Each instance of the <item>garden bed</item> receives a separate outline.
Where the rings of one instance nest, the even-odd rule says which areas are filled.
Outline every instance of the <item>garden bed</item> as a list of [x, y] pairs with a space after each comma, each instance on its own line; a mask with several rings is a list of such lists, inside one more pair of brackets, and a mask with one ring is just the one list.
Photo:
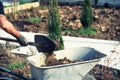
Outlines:
[[[83, 37], [99, 39], [112, 40], [118, 40], [120, 39], [119, 35], [120, 36], [120, 18], [119, 13], [120, 15], [120, 9], [118, 8], [93, 8], [94, 20], [93, 24], [92, 25], [94, 28], [85, 32], [84, 30], [80, 32], [79, 31], [77, 31], [82, 28], [82, 26], [80, 22], [80, 16], [82, 9], [82, 7], [80, 6], [60, 6], [59, 8], [60, 12], [60, 16], [62, 28], [62, 35], [66, 35], [79, 37]], [[47, 33], [47, 27], [46, 27], [48, 22], [47, 21], [48, 9], [46, 7], [42, 6], [37, 8], [32, 8], [28, 10], [21, 11], [21, 10], [17, 12], [18, 17], [15, 21], [12, 15], [13, 14], [8, 14], [7, 16], [10, 21], [14, 24], [16, 28], [20, 31], [34, 32], [39, 33]], [[75, 29], [79, 29], [77, 30]]]

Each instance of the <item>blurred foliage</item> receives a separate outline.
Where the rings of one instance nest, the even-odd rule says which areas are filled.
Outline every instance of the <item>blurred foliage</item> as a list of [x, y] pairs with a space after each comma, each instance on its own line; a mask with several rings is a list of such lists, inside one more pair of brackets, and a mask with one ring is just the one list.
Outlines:
[[42, 18], [38, 17], [30, 17], [29, 20], [31, 23], [37, 22], [41, 22], [42, 20]]
[[7, 68], [13, 70], [11, 69], [22, 68], [24, 67], [24, 63], [21, 61], [22, 62], [18, 61], [20, 62], [15, 62], [8, 64]]

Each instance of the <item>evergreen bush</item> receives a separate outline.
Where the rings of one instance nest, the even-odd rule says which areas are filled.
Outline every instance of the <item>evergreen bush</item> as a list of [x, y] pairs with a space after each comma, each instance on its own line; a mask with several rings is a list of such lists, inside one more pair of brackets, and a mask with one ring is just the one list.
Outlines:
[[48, 22], [48, 29], [49, 37], [54, 40], [60, 43], [58, 49], [58, 50], [63, 49], [64, 49], [64, 45], [62, 37], [61, 30], [60, 17], [58, 7], [58, 0], [50, 0], [50, 3], [48, 8], [49, 8]]
[[90, 28], [92, 24], [93, 20], [92, 9], [91, 1], [89, 0], [84, 0], [82, 9], [82, 13], [80, 19], [81, 23], [84, 29], [85, 28], [86, 30], [86, 28]]

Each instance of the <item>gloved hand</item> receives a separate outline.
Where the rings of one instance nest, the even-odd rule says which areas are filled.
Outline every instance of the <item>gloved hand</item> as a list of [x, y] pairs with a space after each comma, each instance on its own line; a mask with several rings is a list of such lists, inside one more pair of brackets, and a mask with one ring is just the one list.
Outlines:
[[17, 40], [21, 46], [27, 46], [28, 44], [27, 40], [26, 39], [23, 35], [20, 35], [17, 39]]

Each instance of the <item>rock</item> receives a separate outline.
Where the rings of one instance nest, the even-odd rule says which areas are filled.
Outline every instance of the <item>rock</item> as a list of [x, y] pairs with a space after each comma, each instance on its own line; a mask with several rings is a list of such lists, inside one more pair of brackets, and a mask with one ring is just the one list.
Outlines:
[[72, 8], [68, 6], [66, 6], [67, 9], [71, 11], [72, 11]]
[[77, 23], [77, 27], [80, 28], [82, 28], [82, 24], [81, 23]]
[[107, 30], [108, 29], [104, 26], [102, 26], [101, 29], [102, 32], [106, 32]]
[[72, 27], [74, 24], [73, 22], [69, 22], [68, 26]]
[[63, 10], [59, 10], [60, 15], [61, 14], [64, 14], [64, 11]]
[[116, 27], [116, 30], [120, 30], [120, 27]]
[[30, 13], [26, 13], [27, 17], [31, 18], [30, 17]]
[[94, 12], [94, 14], [98, 14], [99, 12], [99, 10], [93, 10]]
[[44, 9], [46, 10], [38, 10], [39, 13], [44, 13], [48, 12], [48, 9]]
[[60, 16], [61, 20], [62, 19], [65, 17], [62, 13]]
[[99, 19], [99, 16], [97, 15], [93, 16], [97, 19]]
[[46, 16], [42, 15], [41, 14], [41, 18], [44, 18]]
[[80, 23], [80, 20], [78, 19], [74, 21], [77, 23]]

